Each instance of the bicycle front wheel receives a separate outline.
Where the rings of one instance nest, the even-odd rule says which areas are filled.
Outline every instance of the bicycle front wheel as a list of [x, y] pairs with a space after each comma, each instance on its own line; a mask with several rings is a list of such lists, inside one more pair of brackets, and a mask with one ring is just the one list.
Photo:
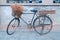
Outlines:
[[16, 29], [19, 25], [19, 19], [17, 18], [13, 18], [10, 22], [7, 27], [7, 33], [8, 35], [12, 35], [14, 33]]
[[33, 27], [35, 31], [41, 35], [42, 35], [46, 34], [50, 32], [52, 28], [52, 20], [47, 16], [40, 16], [36, 18], [33, 23]]

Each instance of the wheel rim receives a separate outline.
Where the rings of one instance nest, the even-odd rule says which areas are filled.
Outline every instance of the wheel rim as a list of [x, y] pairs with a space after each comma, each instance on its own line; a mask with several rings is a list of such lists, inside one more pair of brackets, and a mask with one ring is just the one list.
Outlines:
[[[39, 17], [34, 20], [33, 26], [36, 32], [40, 34], [46, 34], [50, 32], [52, 28], [52, 22], [50, 18], [46, 16], [45, 15], [45, 19], [41, 16]], [[44, 25], [43, 25], [42, 21], [43, 22], [44, 19]]]
[[9, 24], [7, 28], [7, 33], [10, 35], [14, 33], [18, 25], [18, 20], [14, 19], [16, 20], [13, 19]]

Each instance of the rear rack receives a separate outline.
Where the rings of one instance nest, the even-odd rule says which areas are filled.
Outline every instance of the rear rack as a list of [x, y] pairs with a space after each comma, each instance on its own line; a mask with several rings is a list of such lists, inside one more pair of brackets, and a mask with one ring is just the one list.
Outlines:
[[39, 14], [43, 15], [50, 14], [55, 14], [55, 10], [41, 10], [40, 9]]

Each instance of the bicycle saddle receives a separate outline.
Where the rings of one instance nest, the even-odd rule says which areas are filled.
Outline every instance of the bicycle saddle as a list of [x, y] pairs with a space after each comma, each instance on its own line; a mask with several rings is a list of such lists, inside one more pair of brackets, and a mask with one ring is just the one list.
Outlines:
[[34, 9], [30, 11], [35, 13], [39, 10]]

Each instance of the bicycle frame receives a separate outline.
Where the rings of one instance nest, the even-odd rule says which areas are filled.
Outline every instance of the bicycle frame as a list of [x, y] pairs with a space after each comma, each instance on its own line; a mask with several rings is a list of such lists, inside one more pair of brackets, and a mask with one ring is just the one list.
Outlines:
[[[30, 26], [31, 25], [36, 14], [37, 17], [36, 12], [33, 13], [22, 13], [22, 15], [25, 14], [34, 14], [31, 20]], [[25, 22], [23, 23], [26, 23], [28, 26], [28, 24], [24, 19], [20, 17], [21, 20]]]

